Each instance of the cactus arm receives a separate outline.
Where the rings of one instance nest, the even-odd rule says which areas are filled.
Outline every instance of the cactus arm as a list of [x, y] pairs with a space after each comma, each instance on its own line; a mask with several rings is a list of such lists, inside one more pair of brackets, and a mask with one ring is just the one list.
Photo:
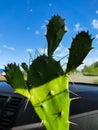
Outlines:
[[84, 59], [87, 55], [92, 48], [93, 50], [92, 44], [93, 38], [92, 40], [91, 35], [88, 34], [88, 32], [83, 31], [79, 33], [78, 33], [74, 39], [73, 40], [71, 46], [69, 50], [69, 56], [67, 66], [66, 73], [68, 73], [75, 69], [81, 64], [82, 64], [82, 63]]
[[56, 15], [57, 16], [54, 15], [49, 22], [47, 26], [47, 32], [46, 36], [48, 45], [48, 56], [52, 56], [54, 52], [60, 43], [61, 39], [62, 41], [63, 35], [66, 33], [64, 32], [68, 32], [65, 30], [64, 18], [63, 20], [60, 16]]
[[16, 63], [11, 64], [13, 63], [9, 64], [6, 66], [5, 67], [6, 78], [8, 83], [13, 87], [15, 91], [27, 97], [29, 97], [29, 94], [28, 89], [25, 83], [23, 74], [22, 73], [18, 64], [17, 66]]
[[29, 86], [33, 86], [34, 87], [39, 86], [50, 81], [51, 80], [59, 76], [59, 75], [63, 75], [64, 73], [64, 72], [59, 62], [58, 62], [51, 57], [50, 57], [43, 55], [38, 57], [32, 62], [32, 64], [30, 66], [28, 73], [28, 81], [27, 81]]
[[35, 88], [33, 86], [30, 90], [31, 99], [30, 100], [34, 107], [37, 113], [41, 119], [43, 123], [43, 124], [47, 129], [48, 130], [62, 130], [60, 129], [68, 130], [69, 128], [69, 110], [70, 102], [68, 88], [68, 78], [64, 76], [61, 76], [45, 84]]

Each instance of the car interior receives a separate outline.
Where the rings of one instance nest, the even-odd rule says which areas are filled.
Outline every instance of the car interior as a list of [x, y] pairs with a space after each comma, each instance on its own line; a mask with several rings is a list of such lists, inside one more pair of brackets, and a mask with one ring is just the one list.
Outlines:
[[[45, 130], [44, 126], [42, 125], [41, 121], [35, 112], [33, 107], [31, 103], [23, 96], [17, 93], [15, 93], [11, 86], [5, 81], [1, 81], [0, 84], [0, 130]], [[90, 130], [93, 128], [94, 130], [98, 128], [97, 122], [98, 118], [98, 89], [97, 85], [92, 84], [76, 83], [74, 84], [70, 82], [69, 86], [70, 90], [70, 98], [74, 99], [71, 101], [70, 110], [70, 130]]]
[[[31, 0], [0, 0], [0, 59], [0, 126], [0, 130], [47, 130], [52, 130], [51, 127], [54, 130], [98, 130], [98, 0], [84, 0], [80, 1], [78, 0], [74, 1], [66, 0], [45, 0], [41, 1]], [[55, 121], [56, 127], [52, 121]], [[51, 115], [48, 118], [48, 113]], [[60, 77], [62, 79], [56, 79]], [[64, 98], [66, 99], [66, 104], [65, 102]], [[65, 110], [63, 107], [65, 104]]]

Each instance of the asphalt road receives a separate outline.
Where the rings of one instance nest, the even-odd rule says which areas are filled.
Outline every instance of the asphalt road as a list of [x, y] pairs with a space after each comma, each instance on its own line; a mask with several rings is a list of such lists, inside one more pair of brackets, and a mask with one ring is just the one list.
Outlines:
[[71, 82], [75, 82], [88, 83], [94, 83], [95, 80], [98, 80], [98, 76], [85, 76], [81, 73], [74, 73], [69, 76]]

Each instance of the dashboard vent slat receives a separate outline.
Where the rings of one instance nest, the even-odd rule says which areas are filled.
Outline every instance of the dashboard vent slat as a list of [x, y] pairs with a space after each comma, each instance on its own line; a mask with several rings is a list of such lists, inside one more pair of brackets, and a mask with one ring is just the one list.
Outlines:
[[15, 120], [16, 115], [20, 108], [19, 109], [22, 100], [23, 99], [17, 96], [18, 97], [10, 96], [7, 97], [6, 95], [6, 97], [0, 96], [0, 102], [2, 103], [3, 101], [3, 105], [4, 104], [2, 108], [0, 108], [1, 109], [0, 122], [0, 130], [7, 130], [11, 128], [12, 127]]

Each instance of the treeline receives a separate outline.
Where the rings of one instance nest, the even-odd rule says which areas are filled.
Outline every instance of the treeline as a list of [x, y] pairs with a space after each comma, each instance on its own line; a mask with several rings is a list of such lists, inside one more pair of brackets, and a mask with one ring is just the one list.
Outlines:
[[86, 64], [82, 70], [82, 73], [85, 75], [93, 75], [97, 76], [98, 74], [98, 61], [94, 63], [89, 66], [86, 66]]

